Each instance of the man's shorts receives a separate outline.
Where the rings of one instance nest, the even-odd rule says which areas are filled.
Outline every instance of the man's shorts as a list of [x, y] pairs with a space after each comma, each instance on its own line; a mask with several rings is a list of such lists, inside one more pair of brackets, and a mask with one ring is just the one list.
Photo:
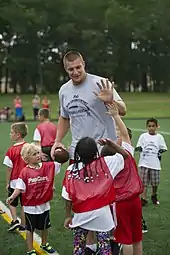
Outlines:
[[117, 222], [117, 226], [113, 234], [116, 242], [119, 243], [129, 245], [142, 241], [142, 210], [140, 198], [138, 195], [137, 197], [127, 200], [119, 202], [116, 202], [116, 210]]
[[34, 232], [35, 229], [40, 230], [44, 230], [48, 229], [51, 225], [50, 221], [49, 210], [41, 214], [31, 214], [25, 213], [26, 225], [26, 229], [31, 232]]
[[[22, 199], [21, 198], [22, 194], [21, 194], [13, 200], [10, 205], [14, 207], [17, 207], [18, 205], [18, 201], [20, 198], [20, 203], [22, 207]], [[15, 189], [14, 189], [10, 187], [8, 187], [8, 197], [9, 197], [13, 194]]]
[[160, 170], [157, 170], [144, 167], [140, 167], [139, 170], [140, 175], [142, 182], [144, 186], [148, 186], [149, 184], [149, 183], [153, 186], [158, 186], [160, 182]]

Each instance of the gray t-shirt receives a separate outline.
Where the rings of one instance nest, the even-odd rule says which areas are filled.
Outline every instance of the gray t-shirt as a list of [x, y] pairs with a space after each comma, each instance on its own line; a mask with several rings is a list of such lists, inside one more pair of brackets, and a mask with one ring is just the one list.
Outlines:
[[[81, 84], [76, 86], [72, 84], [72, 80], [70, 80], [61, 87], [59, 93], [60, 109], [60, 113], [62, 117], [70, 119], [70, 125], [72, 136], [72, 141], [70, 149], [70, 156], [73, 160], [74, 156], [74, 150], [77, 143], [81, 138], [87, 136], [91, 137], [96, 141], [101, 138], [109, 138], [116, 141], [116, 133], [115, 126], [114, 122], [112, 118], [106, 114], [107, 109], [104, 103], [94, 95], [93, 91], [100, 91], [96, 83], [101, 81], [100, 80], [104, 78], [95, 75], [87, 74], [85, 81]], [[113, 94], [116, 101], [122, 100], [116, 91], [114, 90]]]

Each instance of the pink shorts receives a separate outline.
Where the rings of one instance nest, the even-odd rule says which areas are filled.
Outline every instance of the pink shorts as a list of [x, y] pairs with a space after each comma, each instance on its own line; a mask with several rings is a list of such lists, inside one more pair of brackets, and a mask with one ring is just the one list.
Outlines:
[[116, 242], [129, 245], [132, 244], [139, 242], [142, 240], [142, 210], [140, 198], [139, 196], [136, 197], [129, 200], [118, 202], [116, 202], [116, 209], [117, 223], [117, 227], [113, 234]]

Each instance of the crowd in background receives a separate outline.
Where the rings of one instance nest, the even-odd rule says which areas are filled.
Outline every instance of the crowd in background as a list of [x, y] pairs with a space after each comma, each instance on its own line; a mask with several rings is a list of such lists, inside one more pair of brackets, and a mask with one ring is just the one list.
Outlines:
[[[6, 121], [25, 121], [25, 115], [24, 111], [21, 97], [17, 95], [13, 101], [13, 105], [14, 111], [13, 110], [11, 107], [6, 106], [1, 109], [0, 110], [0, 120], [1, 122]], [[35, 95], [32, 100], [33, 119], [36, 120], [37, 120], [38, 116], [38, 112], [40, 108], [44, 108], [49, 109], [50, 107], [50, 100], [48, 100], [47, 96], [44, 96], [41, 102], [41, 98], [38, 95]]]

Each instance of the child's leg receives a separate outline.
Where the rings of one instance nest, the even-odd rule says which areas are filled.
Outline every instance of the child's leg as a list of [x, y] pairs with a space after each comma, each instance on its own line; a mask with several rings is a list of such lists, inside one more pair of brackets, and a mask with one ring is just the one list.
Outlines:
[[149, 169], [145, 167], [140, 167], [140, 177], [144, 186], [144, 188], [143, 192], [141, 196], [143, 204], [144, 206], [147, 202], [147, 188], [149, 183], [150, 177]]
[[157, 195], [157, 191], [158, 187], [156, 186], [152, 186], [152, 196], [153, 196]]
[[93, 251], [94, 252], [96, 252], [97, 248], [96, 240], [96, 236], [95, 232], [91, 231], [88, 231], [88, 233], [86, 239], [86, 247], [87, 247]]
[[74, 241], [73, 246], [74, 246], [73, 250], [73, 254], [76, 255], [81, 255], [85, 254], [86, 241], [86, 237], [88, 233], [88, 230], [78, 227], [74, 229]]
[[29, 231], [27, 231], [26, 234], [26, 239], [28, 251], [32, 251], [33, 249], [33, 232]]
[[15, 221], [17, 220], [17, 216], [16, 207], [15, 207], [11, 205], [9, 205], [9, 208], [12, 216], [12, 220]]
[[48, 236], [48, 229], [44, 229], [46, 230], [41, 230], [41, 231], [42, 245], [46, 245]]
[[133, 245], [133, 255], [142, 255], [142, 240], [141, 242], [135, 243]]
[[110, 237], [110, 231], [106, 232], [96, 232], [97, 239], [98, 243], [99, 254], [108, 255], [112, 254], [111, 253]]
[[133, 246], [131, 245], [123, 245], [123, 255], [134, 255], [133, 250]]
[[21, 210], [21, 225], [24, 226], [25, 226], [26, 222], [25, 221], [25, 215], [24, 210], [22, 205]]
[[157, 194], [158, 186], [160, 182], [160, 172], [161, 171], [152, 169], [150, 170], [151, 174], [151, 181], [152, 189], [152, 193], [151, 197], [153, 204], [159, 204], [159, 202], [157, 198]]
[[141, 196], [144, 200], [147, 200], [147, 186], [144, 186], [144, 188], [143, 192]]

